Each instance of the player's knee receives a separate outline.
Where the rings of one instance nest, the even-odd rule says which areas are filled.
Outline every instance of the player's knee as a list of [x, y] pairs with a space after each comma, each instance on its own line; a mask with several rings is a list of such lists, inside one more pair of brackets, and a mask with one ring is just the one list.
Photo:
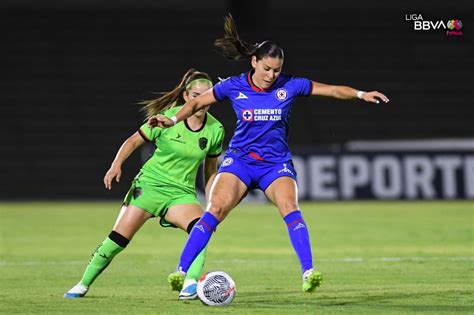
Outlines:
[[294, 201], [290, 200], [286, 200], [284, 201], [279, 203], [278, 206], [279, 209], [283, 216], [284, 215], [288, 214], [298, 209], [298, 204]]
[[209, 212], [219, 221], [221, 221], [225, 218], [228, 213], [228, 210], [217, 200], [210, 202], [208, 207], [207, 210]]

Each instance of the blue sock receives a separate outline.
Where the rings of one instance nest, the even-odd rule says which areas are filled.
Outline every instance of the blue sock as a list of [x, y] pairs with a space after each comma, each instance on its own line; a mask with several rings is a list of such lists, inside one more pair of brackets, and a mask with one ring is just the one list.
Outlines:
[[220, 222], [209, 212], [205, 212], [199, 221], [193, 227], [189, 236], [186, 244], [181, 255], [179, 264], [177, 270], [182, 271], [186, 273], [194, 260], [198, 255], [205, 247], [209, 241], [212, 234], [217, 226]]
[[304, 221], [300, 211], [299, 210], [295, 210], [284, 217], [288, 230], [291, 242], [300, 262], [301, 267], [303, 272], [313, 267], [312, 260], [312, 254], [310, 245], [309, 236], [305, 221]]

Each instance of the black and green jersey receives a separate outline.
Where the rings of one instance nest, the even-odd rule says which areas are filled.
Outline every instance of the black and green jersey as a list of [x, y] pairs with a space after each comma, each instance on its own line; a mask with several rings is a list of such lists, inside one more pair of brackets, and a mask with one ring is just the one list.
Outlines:
[[[222, 151], [222, 145], [224, 137], [224, 129], [221, 123], [207, 112], [203, 125], [199, 130], [192, 131], [185, 120], [170, 128], [165, 129], [156, 127], [152, 129], [148, 127], [147, 123], [143, 124], [139, 130], [140, 135], [147, 141], [153, 141], [156, 145], [156, 149], [152, 156], [142, 167], [141, 172], [140, 180], [144, 182], [158, 182], [180, 187], [194, 193], [197, 173], [200, 163], [207, 157], [216, 157], [220, 155]], [[179, 111], [182, 106], [178, 106], [164, 112], [167, 117], [171, 117]]]

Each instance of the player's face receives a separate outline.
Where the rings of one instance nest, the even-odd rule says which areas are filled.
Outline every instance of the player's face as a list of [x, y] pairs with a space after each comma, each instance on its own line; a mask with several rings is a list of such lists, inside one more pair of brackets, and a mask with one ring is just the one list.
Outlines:
[[[209, 89], [210, 87], [208, 84], [199, 82], [192, 85], [191, 88], [183, 92], [183, 97], [186, 102], [200, 95]], [[200, 117], [204, 115], [208, 110], [210, 106], [206, 106], [206, 107], [200, 110], [194, 114], [196, 117]]]
[[268, 89], [274, 82], [278, 77], [280, 75], [283, 63], [283, 59], [270, 57], [265, 57], [258, 61], [254, 55], [252, 58], [252, 66], [255, 70], [255, 71], [252, 77], [253, 82], [261, 89]]

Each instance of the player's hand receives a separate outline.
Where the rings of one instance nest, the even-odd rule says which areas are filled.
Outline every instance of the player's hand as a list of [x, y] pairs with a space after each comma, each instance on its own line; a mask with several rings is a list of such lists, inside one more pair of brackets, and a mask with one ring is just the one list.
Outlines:
[[151, 128], [157, 127], [164, 128], [168, 128], [173, 126], [174, 124], [172, 120], [165, 116], [160, 114], [153, 116], [148, 119], [148, 126]]
[[112, 164], [112, 165], [104, 177], [103, 182], [104, 182], [105, 188], [110, 190], [112, 187], [112, 182], [115, 177], [116, 182], [120, 182], [121, 174], [121, 168], [120, 166], [116, 164]]
[[383, 94], [377, 91], [373, 91], [369, 92], [365, 92], [363, 95], [362, 93], [362, 99], [366, 101], [367, 102], [380, 103], [380, 101], [387, 103], [389, 102], [389, 99]]

